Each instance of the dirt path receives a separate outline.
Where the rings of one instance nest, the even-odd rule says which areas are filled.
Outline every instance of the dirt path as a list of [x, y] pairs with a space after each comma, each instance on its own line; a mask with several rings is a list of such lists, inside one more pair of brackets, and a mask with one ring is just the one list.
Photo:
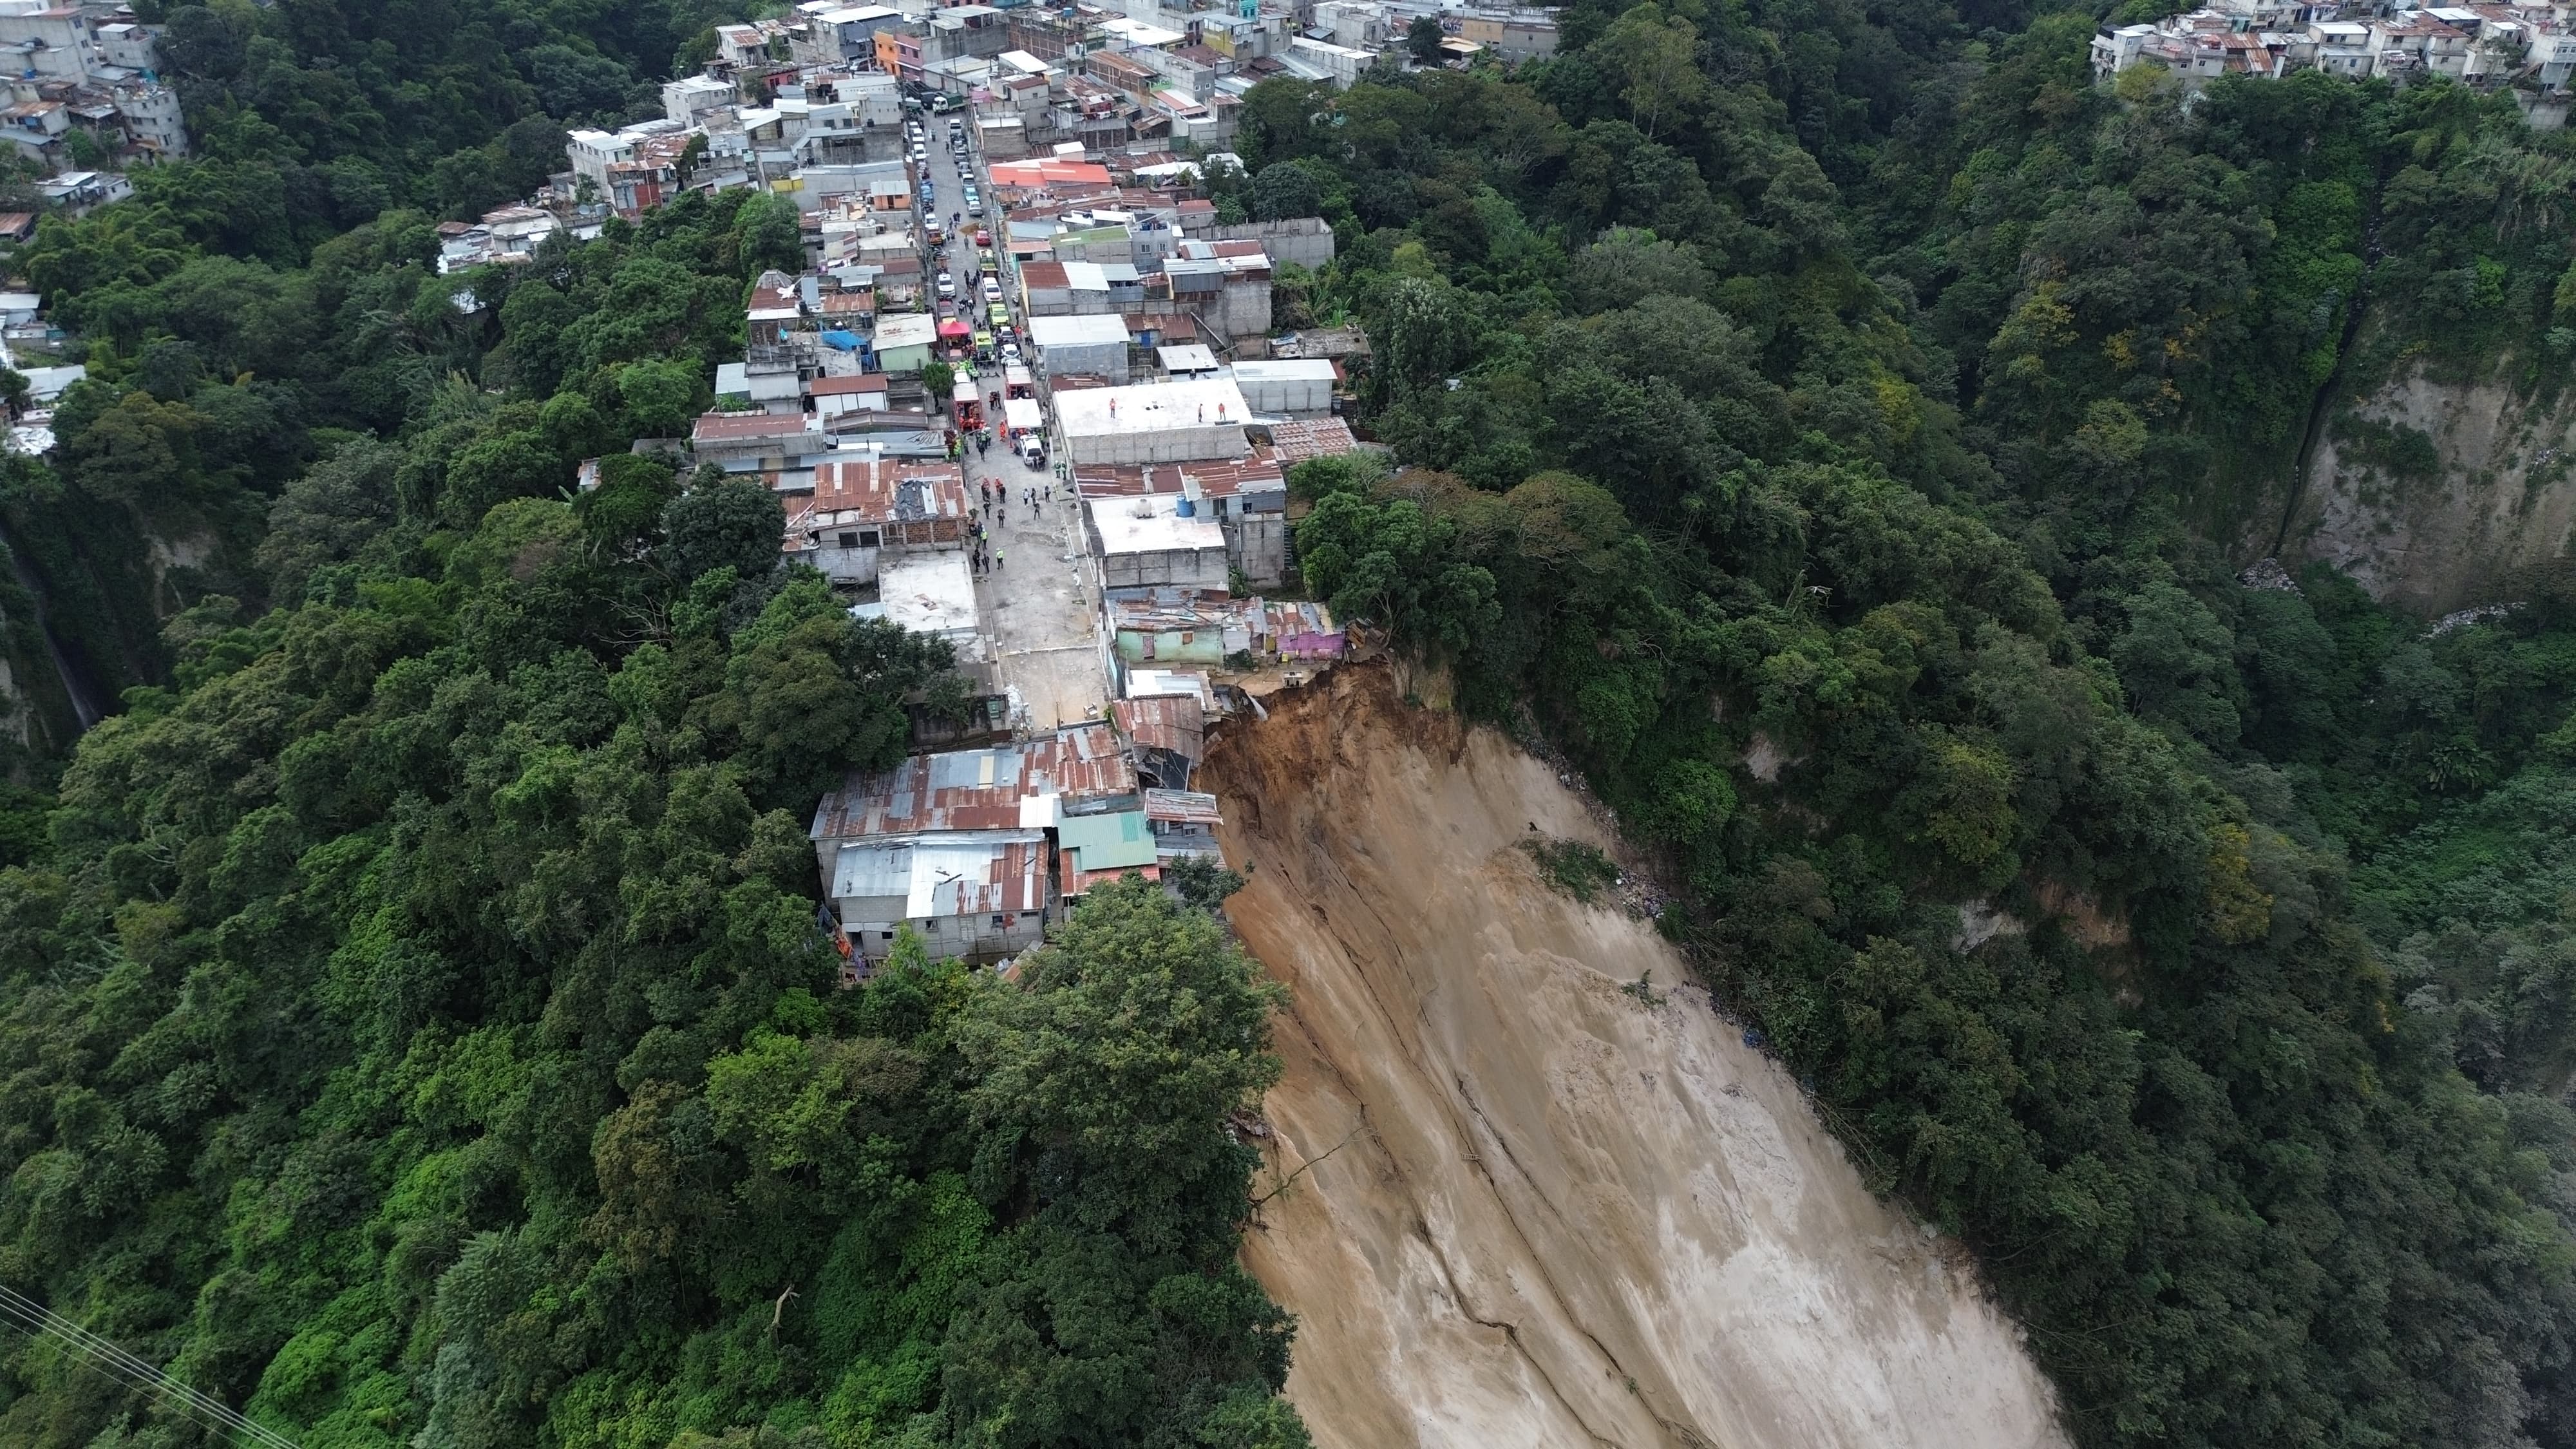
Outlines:
[[[1873, 1199], [1781, 1071], [1734, 1038], [1661, 940], [1626, 915], [1579, 906], [1541, 886], [1518, 842], [1530, 831], [1597, 840], [1597, 829], [1548, 769], [1495, 736], [1397, 705], [1382, 669], [1342, 669], [1308, 690], [1273, 697], [1273, 718], [1220, 739], [1206, 775], [1226, 803], [1228, 855], [1252, 865], [1251, 885], [1229, 905], [1249, 945], [1297, 994], [1277, 1036], [1287, 1072], [1265, 1105], [1274, 1132], [1258, 1191], [1286, 1182], [1246, 1241], [1246, 1264], [1301, 1321], [1289, 1391], [1325, 1449], [1542, 1446], [1944, 1446], [2027, 1449], [2063, 1444], [2048, 1391], [2004, 1320], [1926, 1234]], [[1650, 969], [1666, 1001], [1649, 1006], [1619, 988]]]

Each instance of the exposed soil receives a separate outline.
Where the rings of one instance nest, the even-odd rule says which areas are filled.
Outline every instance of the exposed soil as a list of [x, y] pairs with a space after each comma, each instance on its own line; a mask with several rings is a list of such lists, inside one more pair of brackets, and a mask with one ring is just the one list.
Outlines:
[[2343, 567], [2375, 597], [2431, 616], [2498, 599], [2517, 570], [2560, 557], [2576, 534], [2576, 413], [2560, 392], [2529, 399], [2499, 380], [2470, 384], [2438, 380], [2412, 369], [2359, 399], [2354, 411], [2365, 418], [2419, 430], [2433, 438], [2440, 464], [2438, 477], [2397, 479], [2350, 459], [2329, 426], [2319, 439], [2297, 504], [2285, 525], [2282, 552]]
[[[1301, 1322], [1288, 1390], [1324, 1449], [1540, 1446], [1945, 1446], [2021, 1449], [2064, 1444], [2050, 1394], [2008, 1321], [1981, 1297], [1959, 1251], [1875, 1200], [1784, 1073], [1717, 1017], [1669, 945], [1617, 908], [1581, 906], [1543, 886], [1521, 841], [1531, 832], [1612, 844], [1554, 772], [1495, 734], [1399, 704], [1384, 666], [1360, 666], [1270, 698], [1270, 720], [1233, 725], [1214, 745], [1205, 778], [1226, 804], [1228, 854], [1251, 878], [1228, 908], [1250, 947], [1296, 994], [1276, 1033], [1286, 1075], [1267, 1100], [1265, 1201], [1243, 1252], [1248, 1267]], [[1660, 1005], [1623, 989], [1647, 971]]]

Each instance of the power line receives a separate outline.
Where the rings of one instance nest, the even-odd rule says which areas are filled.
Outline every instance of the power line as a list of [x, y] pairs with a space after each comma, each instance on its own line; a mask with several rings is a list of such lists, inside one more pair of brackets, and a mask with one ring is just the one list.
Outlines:
[[131, 1387], [161, 1396], [168, 1404], [200, 1424], [235, 1439], [245, 1438], [262, 1449], [295, 1449], [292, 1443], [113, 1343], [28, 1298], [0, 1285], [0, 1317], [32, 1334], [53, 1339], [70, 1350], [89, 1368]]
[[204, 1427], [237, 1441], [246, 1440], [258, 1449], [298, 1449], [290, 1440], [236, 1412], [228, 1406], [26, 1296], [0, 1284], [0, 1320], [37, 1337], [52, 1339], [92, 1370], [119, 1383], [160, 1397], [168, 1406]]

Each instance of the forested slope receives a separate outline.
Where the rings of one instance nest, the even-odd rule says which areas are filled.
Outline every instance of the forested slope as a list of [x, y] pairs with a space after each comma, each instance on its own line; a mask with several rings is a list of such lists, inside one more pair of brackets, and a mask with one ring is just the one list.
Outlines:
[[[1342, 258], [1281, 286], [1286, 315], [1362, 321], [1376, 343], [1363, 419], [1414, 472], [1310, 465], [1300, 551], [1315, 589], [1447, 666], [1463, 708], [1557, 740], [1684, 892], [1667, 925], [1802, 1075], [1882, 1184], [1966, 1237], [2091, 1444], [2567, 1445], [2576, 1147], [2568, 1090], [2571, 591], [2547, 568], [2510, 581], [2527, 608], [2437, 637], [2323, 569], [2294, 592], [2241, 589], [2227, 549], [2278, 526], [2301, 452], [2404, 357], [2544, 395], [2576, 342], [2564, 136], [2524, 132], [2506, 98], [2299, 78], [2202, 94], [2089, 84], [2084, 11], [1679, 3], [1566, 8], [1564, 54], [1514, 73], [1381, 74], [1340, 95], [1266, 84], [1247, 105], [1248, 209], [1331, 218]], [[861, 994], [830, 993], [797, 819], [829, 772], [896, 747], [901, 692], [939, 684], [936, 652], [850, 623], [808, 580], [774, 576], [775, 505], [628, 458], [579, 506], [557, 501], [573, 461], [681, 428], [733, 346], [748, 279], [797, 258], [793, 217], [769, 198], [695, 199], [513, 274], [434, 275], [434, 221], [510, 199], [558, 162], [561, 125], [620, 118], [722, 5], [299, 0], [165, 7], [202, 159], [142, 176], [136, 201], [45, 228], [21, 264], [88, 352], [47, 463], [10, 462], [0, 508], [71, 652], [124, 707], [59, 773], [36, 734], [0, 804], [0, 1277], [317, 1445], [671, 1444], [730, 1431], [829, 1443], [1287, 1444], [1284, 1323], [1230, 1264], [1246, 1160], [1214, 1125], [1267, 1080], [1252, 977], [1198, 915], [1120, 896], [1011, 993], [917, 962]], [[14, 1344], [0, 1375], [0, 1439], [60, 1446], [199, 1442], [45, 1349]], [[2402, 465], [2418, 441], [2349, 430]]]
[[2142, 76], [2090, 85], [2086, 13], [2050, 12], [2008, 37], [1929, 10], [1644, 7], [1566, 12], [1577, 50], [1516, 73], [1387, 77], [1333, 97], [1269, 88], [1253, 99], [1250, 197], [1312, 194], [1353, 240], [1302, 300], [1371, 328], [1370, 421], [1414, 472], [1307, 464], [1299, 550], [1312, 585], [1453, 669], [1463, 708], [1546, 733], [1571, 753], [1684, 893], [1667, 926], [1814, 1089], [1879, 1179], [1974, 1244], [2091, 1444], [2569, 1443], [2571, 1131], [2556, 876], [2564, 867], [2571, 598], [2553, 570], [2510, 580], [2526, 609], [2436, 637], [2322, 569], [2290, 591], [2242, 588], [2225, 546], [2276, 526], [2305, 437], [2398, 353], [2463, 370], [2521, 358], [2520, 389], [2554, 388], [2569, 344], [2568, 137], [2527, 133], [2507, 97], [2324, 79], [2214, 85], [2192, 102]]
[[[659, 113], [657, 82], [682, 48], [709, 44], [708, 23], [741, 11], [723, 0], [649, 0], [543, 5], [497, 0], [306, 0], [266, 8], [226, 3], [146, 6], [168, 20], [162, 55], [187, 108], [197, 159], [135, 172], [136, 199], [75, 223], [54, 219], [14, 262], [60, 323], [83, 339], [78, 355], [98, 384], [66, 399], [50, 469], [13, 461], [0, 481], [0, 526], [45, 596], [48, 619], [83, 680], [110, 705], [123, 687], [171, 680], [164, 624], [210, 596], [234, 600], [252, 617], [270, 603], [266, 572], [254, 558], [277, 495], [352, 434], [392, 435], [415, 426], [450, 375], [480, 378], [507, 286], [498, 276], [437, 278], [435, 223], [521, 199], [564, 164], [564, 128]], [[33, 610], [9, 608], [10, 662], [45, 719], [29, 740], [37, 762], [63, 754], [75, 728], [40, 647], [19, 641]], [[691, 386], [673, 375], [663, 412], [687, 408]], [[655, 354], [666, 337], [633, 341], [621, 362]], [[490, 304], [470, 315], [451, 304], [463, 292]], [[529, 391], [542, 403], [558, 378], [547, 373]], [[719, 340], [736, 319], [715, 316], [707, 335]], [[719, 314], [738, 299], [719, 286]]]
[[[1267, 990], [1203, 911], [1112, 889], [1007, 985], [911, 954], [862, 991], [838, 991], [803, 824], [825, 784], [901, 754], [908, 698], [953, 698], [946, 645], [852, 619], [815, 574], [779, 570], [780, 504], [756, 483], [684, 482], [629, 442], [687, 432], [761, 270], [802, 264], [794, 208], [764, 196], [698, 197], [517, 270], [437, 277], [435, 222], [517, 197], [560, 162], [563, 124], [626, 117], [721, 5], [289, 2], [173, 8], [171, 50], [205, 157], [139, 176], [136, 201], [44, 228], [19, 263], [84, 344], [92, 378], [63, 400], [54, 455], [8, 462], [0, 513], [45, 587], [59, 633], [123, 706], [65, 762], [18, 754], [0, 820], [0, 1280], [309, 1446], [1040, 1443], [1297, 1445], [1304, 1432], [1279, 1400], [1291, 1325], [1232, 1263], [1252, 1155], [1223, 1126], [1268, 1081]], [[0, 1342], [0, 1443], [193, 1446], [217, 1439], [46, 1342]], [[602, 487], [567, 502], [577, 461], [605, 455]]]

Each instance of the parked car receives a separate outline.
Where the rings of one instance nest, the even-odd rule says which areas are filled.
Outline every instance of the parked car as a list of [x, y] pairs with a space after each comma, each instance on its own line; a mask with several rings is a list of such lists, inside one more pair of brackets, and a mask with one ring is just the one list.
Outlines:
[[982, 282], [981, 292], [982, 298], [987, 304], [1000, 303], [1002, 296], [1001, 290], [997, 281], [988, 275]]
[[938, 278], [936, 286], [938, 296], [943, 300], [953, 300], [957, 294], [957, 286], [953, 275], [942, 273]]

